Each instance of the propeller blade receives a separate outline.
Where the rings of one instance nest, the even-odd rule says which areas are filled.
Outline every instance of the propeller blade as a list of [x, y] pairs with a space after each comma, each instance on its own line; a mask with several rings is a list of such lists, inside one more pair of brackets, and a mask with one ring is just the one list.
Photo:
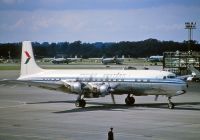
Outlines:
[[113, 94], [111, 92], [111, 96], [113, 104], [116, 104], [115, 99]]
[[159, 96], [160, 95], [155, 95], [154, 101], [157, 101]]

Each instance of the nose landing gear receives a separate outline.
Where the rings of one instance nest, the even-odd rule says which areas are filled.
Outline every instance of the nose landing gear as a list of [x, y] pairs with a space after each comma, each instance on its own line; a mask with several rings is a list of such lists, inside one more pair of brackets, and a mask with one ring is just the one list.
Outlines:
[[85, 107], [86, 103], [87, 102], [83, 99], [79, 99], [81, 100], [76, 100], [75, 105], [77, 107], [83, 107], [81, 108]]
[[168, 97], [168, 102], [169, 100], [168, 107], [170, 109], [174, 109], [175, 106], [173, 102], [171, 102], [171, 97]]
[[86, 102], [82, 97], [82, 93], [80, 94], [79, 95], [75, 103], [76, 108], [77, 107], [81, 107], [84, 108], [86, 106]]

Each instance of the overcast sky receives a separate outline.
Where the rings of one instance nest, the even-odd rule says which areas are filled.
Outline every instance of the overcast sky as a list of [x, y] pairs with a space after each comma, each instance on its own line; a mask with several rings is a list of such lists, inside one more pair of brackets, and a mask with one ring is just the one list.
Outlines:
[[17, 42], [27, 40], [42, 42], [48, 41], [49, 42], [56, 42], [67, 41], [71, 42], [79, 40], [83, 42], [100, 42], [98, 41], [107, 42], [130, 41], [138, 41], [152, 38], [169, 41], [170, 40], [181, 42], [188, 39], [188, 33], [185, 29], [185, 22], [197, 22], [197, 29], [194, 31], [193, 38], [200, 42], [200, 0], [0, 0], [0, 43], [11, 42]]

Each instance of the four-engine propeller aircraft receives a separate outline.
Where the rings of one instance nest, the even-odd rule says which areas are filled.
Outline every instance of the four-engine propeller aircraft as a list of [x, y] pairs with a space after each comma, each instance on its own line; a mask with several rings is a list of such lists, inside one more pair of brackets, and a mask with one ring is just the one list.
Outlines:
[[171, 101], [171, 97], [183, 94], [186, 92], [186, 84], [183, 80], [177, 79], [173, 73], [168, 72], [164, 71], [152, 70], [110, 70], [106, 69], [100, 70], [84, 69], [55, 70], [43, 69], [38, 66], [35, 61], [32, 49], [31, 41], [24, 41], [22, 47], [21, 72], [20, 77], [15, 81], [21, 83], [26, 83], [31, 86], [36, 86], [42, 88], [53, 90], [58, 90], [69, 93], [73, 93], [78, 95], [75, 105], [78, 107], [85, 107], [86, 103], [84, 98], [92, 98], [103, 97], [110, 94], [115, 104], [114, 95], [128, 94], [124, 102], [128, 105], [132, 105], [136, 102], [133, 96], [138, 96], [155, 95], [156, 97], [159, 95], [163, 95], [167, 96], [169, 101], [168, 105], [170, 109], [174, 109], [174, 105]]
[[163, 56], [149, 56], [151, 57], [147, 58], [147, 61], [154, 62], [163, 62]]
[[123, 58], [119, 58], [115, 56], [116, 57], [110, 58], [104, 58], [103, 56], [102, 60], [101, 60], [104, 65], [115, 63], [113, 64], [123, 64], [124, 60], [124, 56], [121, 57]]
[[59, 58], [54, 58], [51, 62], [54, 64], [64, 64], [64, 63], [68, 64], [72, 62], [82, 61], [81, 60], [81, 58], [77, 58], [77, 56], [74, 57], [76, 58], [63, 58], [65, 57]]

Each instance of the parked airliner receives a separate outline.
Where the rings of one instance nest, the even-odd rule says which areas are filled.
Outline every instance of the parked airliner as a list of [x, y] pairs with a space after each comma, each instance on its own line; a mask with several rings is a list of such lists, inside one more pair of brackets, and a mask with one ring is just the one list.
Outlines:
[[77, 56], [74, 57], [76, 58], [63, 58], [65, 57], [58, 58], [54, 58], [51, 62], [54, 64], [65, 64], [63, 63], [68, 64], [74, 62], [81, 61], [82, 59], [81, 58], [77, 58]]
[[147, 61], [154, 62], [163, 62], [163, 56], [149, 56], [151, 57], [147, 58]]
[[177, 79], [173, 73], [168, 72], [164, 71], [152, 70], [115, 70], [103, 69], [99, 70], [85, 69], [86, 70], [80, 69], [56, 70], [44, 69], [40, 68], [36, 63], [33, 55], [32, 46], [30, 41], [24, 41], [22, 44], [21, 72], [20, 77], [15, 81], [21, 83], [26, 83], [31, 86], [36, 86], [42, 88], [53, 90], [59, 90], [64, 92], [69, 93], [77, 94], [77, 99], [75, 103], [76, 107], [85, 107], [86, 103], [85, 98], [94, 98], [103, 97], [110, 94], [115, 104], [114, 95], [128, 94], [124, 102], [128, 105], [133, 105], [135, 102], [134, 96], [138, 96], [155, 95], [156, 97], [159, 95], [165, 95], [169, 100], [168, 107], [173, 110], [174, 105], [171, 101], [171, 97], [183, 94], [186, 92], [187, 84], [183, 80]]
[[124, 56], [121, 57], [123, 58], [119, 58], [115, 56], [116, 57], [110, 58], [104, 58], [103, 56], [102, 60], [101, 60], [104, 65], [115, 63], [113, 64], [122, 64], [124, 61]]

